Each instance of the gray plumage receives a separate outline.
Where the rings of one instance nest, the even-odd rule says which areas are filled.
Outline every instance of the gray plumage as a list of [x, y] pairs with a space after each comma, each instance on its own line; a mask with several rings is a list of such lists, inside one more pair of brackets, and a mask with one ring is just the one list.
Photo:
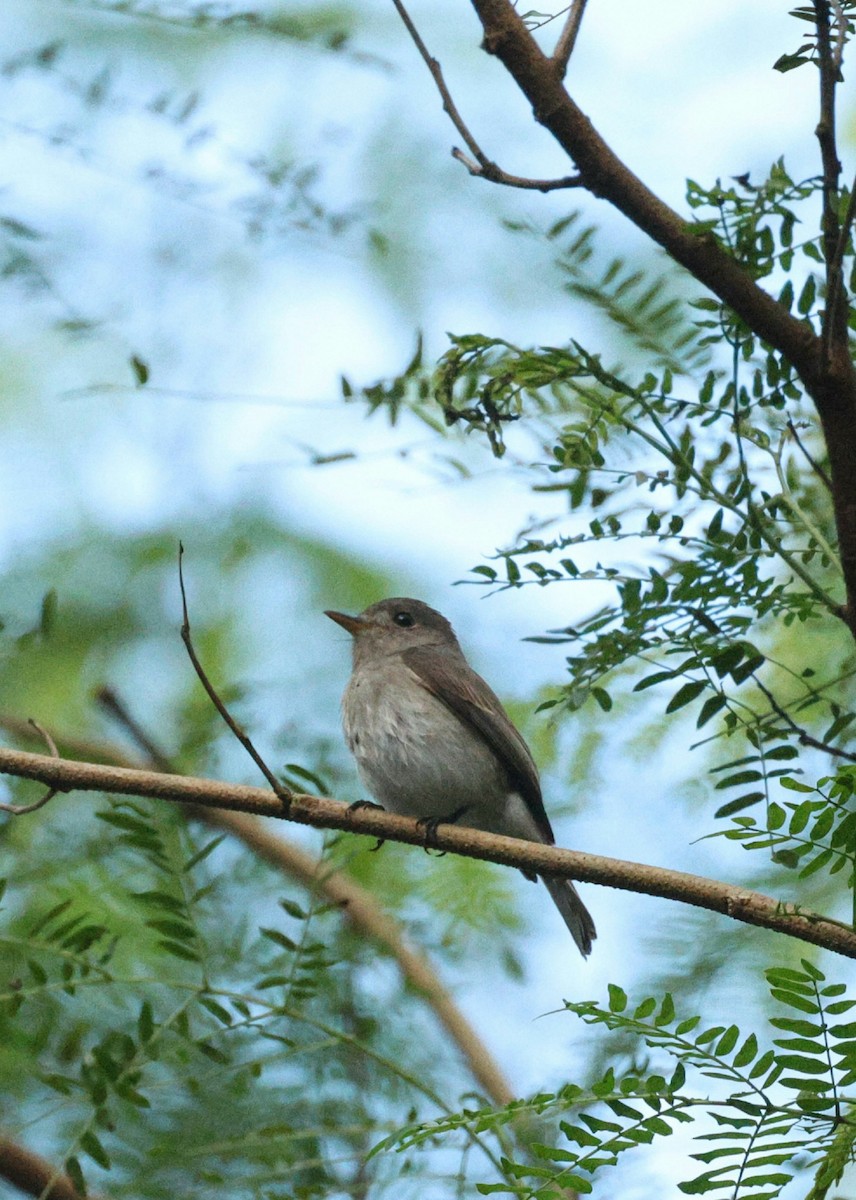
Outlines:
[[[353, 671], [342, 701], [345, 736], [367, 790], [389, 811], [419, 818], [445, 818], [461, 810], [459, 824], [551, 845], [555, 840], [543, 803], [537, 768], [526, 744], [488, 684], [468, 665], [449, 621], [423, 602], [408, 598], [391, 598], [370, 606], [357, 618], [333, 611], [326, 614], [353, 635]], [[596, 933], [594, 923], [570, 880], [542, 877], [582, 955], [589, 955]]]

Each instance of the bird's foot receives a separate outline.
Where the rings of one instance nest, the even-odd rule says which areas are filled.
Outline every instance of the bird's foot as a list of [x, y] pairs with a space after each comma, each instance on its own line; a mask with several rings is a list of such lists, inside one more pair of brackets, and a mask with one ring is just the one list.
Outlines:
[[384, 806], [369, 800], [364, 799], [360, 799], [348, 805], [348, 812], [354, 812], [364, 808], [385, 811]]
[[[364, 799], [360, 799], [348, 805], [348, 813], [356, 812], [361, 809], [371, 809], [381, 811], [386, 811], [383, 805]], [[371, 848], [371, 852], [377, 852], [385, 843], [385, 838], [378, 838], [375, 845]]]
[[[424, 847], [427, 853], [432, 849], [437, 849], [437, 832], [440, 824], [454, 824], [462, 817], [467, 810], [467, 806], [462, 806], [448, 814], [440, 816], [425, 817], [418, 820], [417, 825], [423, 829], [425, 836]], [[438, 856], [443, 856], [447, 851], [439, 851]]]

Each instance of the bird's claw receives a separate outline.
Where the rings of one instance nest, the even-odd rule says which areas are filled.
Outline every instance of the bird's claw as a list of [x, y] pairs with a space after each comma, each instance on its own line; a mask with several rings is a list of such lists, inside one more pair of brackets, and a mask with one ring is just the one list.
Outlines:
[[348, 811], [349, 813], [357, 811], [360, 809], [372, 809], [382, 811], [386, 811], [383, 805], [364, 799], [360, 799], [348, 805]]
[[[433, 849], [437, 850], [437, 832], [440, 824], [455, 824], [466, 811], [466, 806], [463, 806], [446, 815], [420, 818], [417, 822], [418, 826], [424, 830], [424, 849], [428, 852]], [[438, 852], [438, 856], [444, 856], [447, 852], [443, 850]]]

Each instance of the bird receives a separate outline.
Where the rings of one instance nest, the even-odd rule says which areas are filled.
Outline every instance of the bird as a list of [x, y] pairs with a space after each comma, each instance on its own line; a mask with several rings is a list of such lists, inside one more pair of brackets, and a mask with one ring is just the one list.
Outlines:
[[[345, 740], [355, 759], [362, 783], [385, 810], [423, 820], [429, 827], [450, 820], [465, 826], [550, 845], [556, 841], [544, 806], [538, 770], [528, 746], [488, 684], [469, 665], [449, 621], [431, 606], [414, 598], [394, 597], [375, 602], [356, 617], [331, 609], [324, 613], [353, 636], [353, 669], [341, 703]], [[589, 956], [596, 933], [594, 922], [571, 881], [543, 874], [542, 879], [583, 957]], [[536, 874], [523, 870], [527, 878], [535, 880]]]

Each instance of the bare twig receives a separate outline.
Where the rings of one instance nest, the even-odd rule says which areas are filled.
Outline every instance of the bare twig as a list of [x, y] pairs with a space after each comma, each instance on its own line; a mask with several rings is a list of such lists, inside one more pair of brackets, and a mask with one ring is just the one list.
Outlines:
[[564, 78], [579, 32], [582, 20], [588, 0], [573, 0], [563, 28], [554, 50], [552, 58], [556, 70], [560, 78]]
[[[514, 1098], [514, 1093], [497, 1062], [442, 982], [430, 959], [407, 944], [399, 922], [385, 912], [371, 892], [340, 871], [336, 870], [274, 832], [258, 818], [241, 813], [191, 806], [191, 815], [208, 826], [224, 830], [240, 840], [258, 857], [322, 895], [341, 910], [343, 916], [361, 936], [369, 938], [387, 950], [397, 963], [403, 977], [432, 1009], [467, 1063], [474, 1079], [493, 1104], [502, 1107]], [[96, 695], [99, 704], [131, 737], [159, 771], [172, 771], [168, 758], [131, 714], [127, 706], [114, 690], [104, 687]]]
[[832, 482], [824, 468], [816, 461], [800, 438], [793, 420], [789, 419], [787, 423], [788, 429], [800, 450], [812, 468], [830, 492], [833, 491]]
[[[15, 816], [23, 815], [34, 812], [43, 807], [55, 797], [60, 789], [50, 786], [40, 799], [30, 804], [20, 805], [0, 803], [0, 810]], [[55, 758], [59, 758], [59, 752], [55, 743], [49, 732], [34, 720], [30, 718], [27, 723], [46, 743], [51, 754]]]
[[814, 737], [801, 727], [778, 701], [770, 690], [758, 677], [757, 672], [752, 672], [752, 679], [766, 698], [774, 712], [786, 723], [802, 745], [814, 748], [830, 755], [852, 763], [856, 761], [856, 754], [847, 751], [824, 742]]
[[172, 772], [175, 768], [166, 754], [155, 743], [141, 725], [133, 716], [128, 707], [114, 689], [105, 686], [98, 689], [95, 694], [96, 703], [122, 728], [126, 731], [155, 769], [165, 772]]
[[522, 189], [535, 190], [545, 193], [551, 191], [585, 186], [580, 175], [567, 176], [554, 179], [536, 179], [511, 175], [500, 168], [494, 163], [486, 159], [476, 162], [455, 146], [451, 152], [453, 157], [464, 165], [472, 176], [482, 178], [505, 186]]
[[[440, 825], [435, 838], [437, 849], [515, 867], [531, 873], [600, 884], [637, 893], [659, 896], [724, 914], [734, 920], [772, 930], [856, 959], [856, 930], [843, 923], [742, 887], [678, 871], [539, 844], [452, 825]], [[417, 820], [374, 809], [351, 809], [340, 801], [295, 793], [287, 810], [277, 797], [264, 789], [210, 780], [71, 761], [0, 748], [0, 773], [37, 780], [63, 790], [104, 791], [284, 819], [316, 828], [329, 828], [424, 847], [424, 829]]]
[[456, 147], [452, 151], [452, 156], [466, 167], [470, 174], [504, 186], [545, 192], [559, 189], [581, 186], [582, 182], [578, 176], [569, 176], [553, 180], [525, 178], [507, 173], [485, 154], [466, 124], [453, 100], [447, 85], [439, 61], [432, 56], [408, 12], [401, 0], [392, 1], [418, 51], [429, 69], [443, 102], [443, 108], [471, 152], [472, 158]]
[[290, 802], [292, 794], [276, 777], [266, 764], [248, 736], [235, 721], [208, 678], [199, 660], [192, 643], [182, 564], [184, 549], [180, 542], [178, 563], [183, 619], [181, 629], [181, 636], [195, 671], [207, 694], [229, 728], [244, 747], [258, 767], [276, 795], [286, 808]]

